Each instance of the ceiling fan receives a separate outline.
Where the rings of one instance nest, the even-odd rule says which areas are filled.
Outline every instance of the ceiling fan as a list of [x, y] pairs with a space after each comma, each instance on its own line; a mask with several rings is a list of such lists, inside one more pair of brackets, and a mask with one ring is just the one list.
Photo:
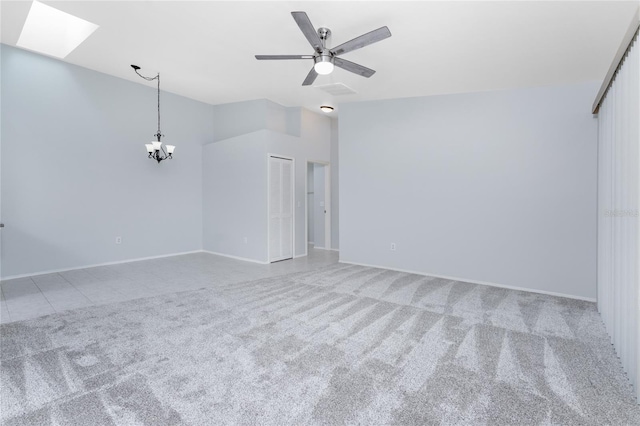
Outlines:
[[306, 12], [294, 11], [292, 15], [297, 24], [315, 51], [312, 55], [255, 55], [256, 59], [261, 60], [313, 59], [314, 65], [303, 82], [303, 86], [311, 85], [319, 75], [330, 74], [336, 66], [367, 78], [371, 77], [376, 71], [360, 65], [343, 59], [338, 56], [385, 39], [391, 36], [389, 29], [385, 26], [362, 35], [333, 48], [327, 48], [326, 43], [331, 31], [327, 28], [321, 27], [315, 30]]

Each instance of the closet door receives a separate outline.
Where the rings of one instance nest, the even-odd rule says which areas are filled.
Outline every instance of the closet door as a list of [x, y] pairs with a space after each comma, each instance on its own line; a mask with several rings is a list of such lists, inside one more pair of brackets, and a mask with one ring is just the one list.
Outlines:
[[293, 215], [293, 194], [294, 172], [292, 160], [273, 156], [269, 156], [269, 261], [274, 262], [293, 258], [293, 228], [294, 224]]

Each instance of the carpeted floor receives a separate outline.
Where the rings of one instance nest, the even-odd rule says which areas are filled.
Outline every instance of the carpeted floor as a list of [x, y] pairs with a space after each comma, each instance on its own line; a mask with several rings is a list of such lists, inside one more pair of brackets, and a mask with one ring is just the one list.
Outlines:
[[521, 424], [640, 425], [640, 412], [593, 304], [591, 303], [339, 263], [319, 270], [84, 309], [1, 326], [1, 419], [3, 425], [107, 425], [336, 424], [397, 425], [428, 424]]

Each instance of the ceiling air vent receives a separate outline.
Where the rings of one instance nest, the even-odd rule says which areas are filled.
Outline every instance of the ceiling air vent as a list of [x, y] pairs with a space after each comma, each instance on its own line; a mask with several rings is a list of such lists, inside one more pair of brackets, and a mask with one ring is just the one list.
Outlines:
[[331, 84], [314, 86], [316, 88], [324, 91], [334, 96], [339, 96], [357, 94], [354, 90], [345, 85], [341, 83], [335, 83]]

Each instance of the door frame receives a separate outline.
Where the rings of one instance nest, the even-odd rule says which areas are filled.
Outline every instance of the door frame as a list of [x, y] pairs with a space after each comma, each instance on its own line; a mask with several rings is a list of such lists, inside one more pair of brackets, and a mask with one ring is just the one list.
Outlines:
[[304, 173], [305, 179], [305, 255], [308, 255], [308, 207], [308, 198], [307, 193], [309, 192], [308, 183], [308, 164], [319, 164], [325, 166], [325, 195], [324, 206], [327, 213], [325, 213], [325, 247], [319, 249], [332, 250], [331, 245], [331, 166], [330, 162], [307, 159], [306, 163], [305, 174]]
[[[270, 187], [271, 167], [270, 158], [274, 157], [277, 158], [292, 161], [292, 177], [291, 181], [292, 207], [292, 255], [291, 259], [295, 259], [296, 238], [295, 240], [296, 218], [296, 207], [295, 186], [296, 166], [294, 157], [271, 153], [267, 153], [267, 177], [266, 181], [267, 207], [266, 213], [267, 219], [266, 226], [267, 224], [267, 239], [266, 243], [267, 247], [267, 264], [274, 263], [271, 261], [270, 244], [270, 236], [271, 232], [270, 227], [270, 207], [271, 203], [270, 196]], [[282, 259], [286, 261], [290, 259]]]

